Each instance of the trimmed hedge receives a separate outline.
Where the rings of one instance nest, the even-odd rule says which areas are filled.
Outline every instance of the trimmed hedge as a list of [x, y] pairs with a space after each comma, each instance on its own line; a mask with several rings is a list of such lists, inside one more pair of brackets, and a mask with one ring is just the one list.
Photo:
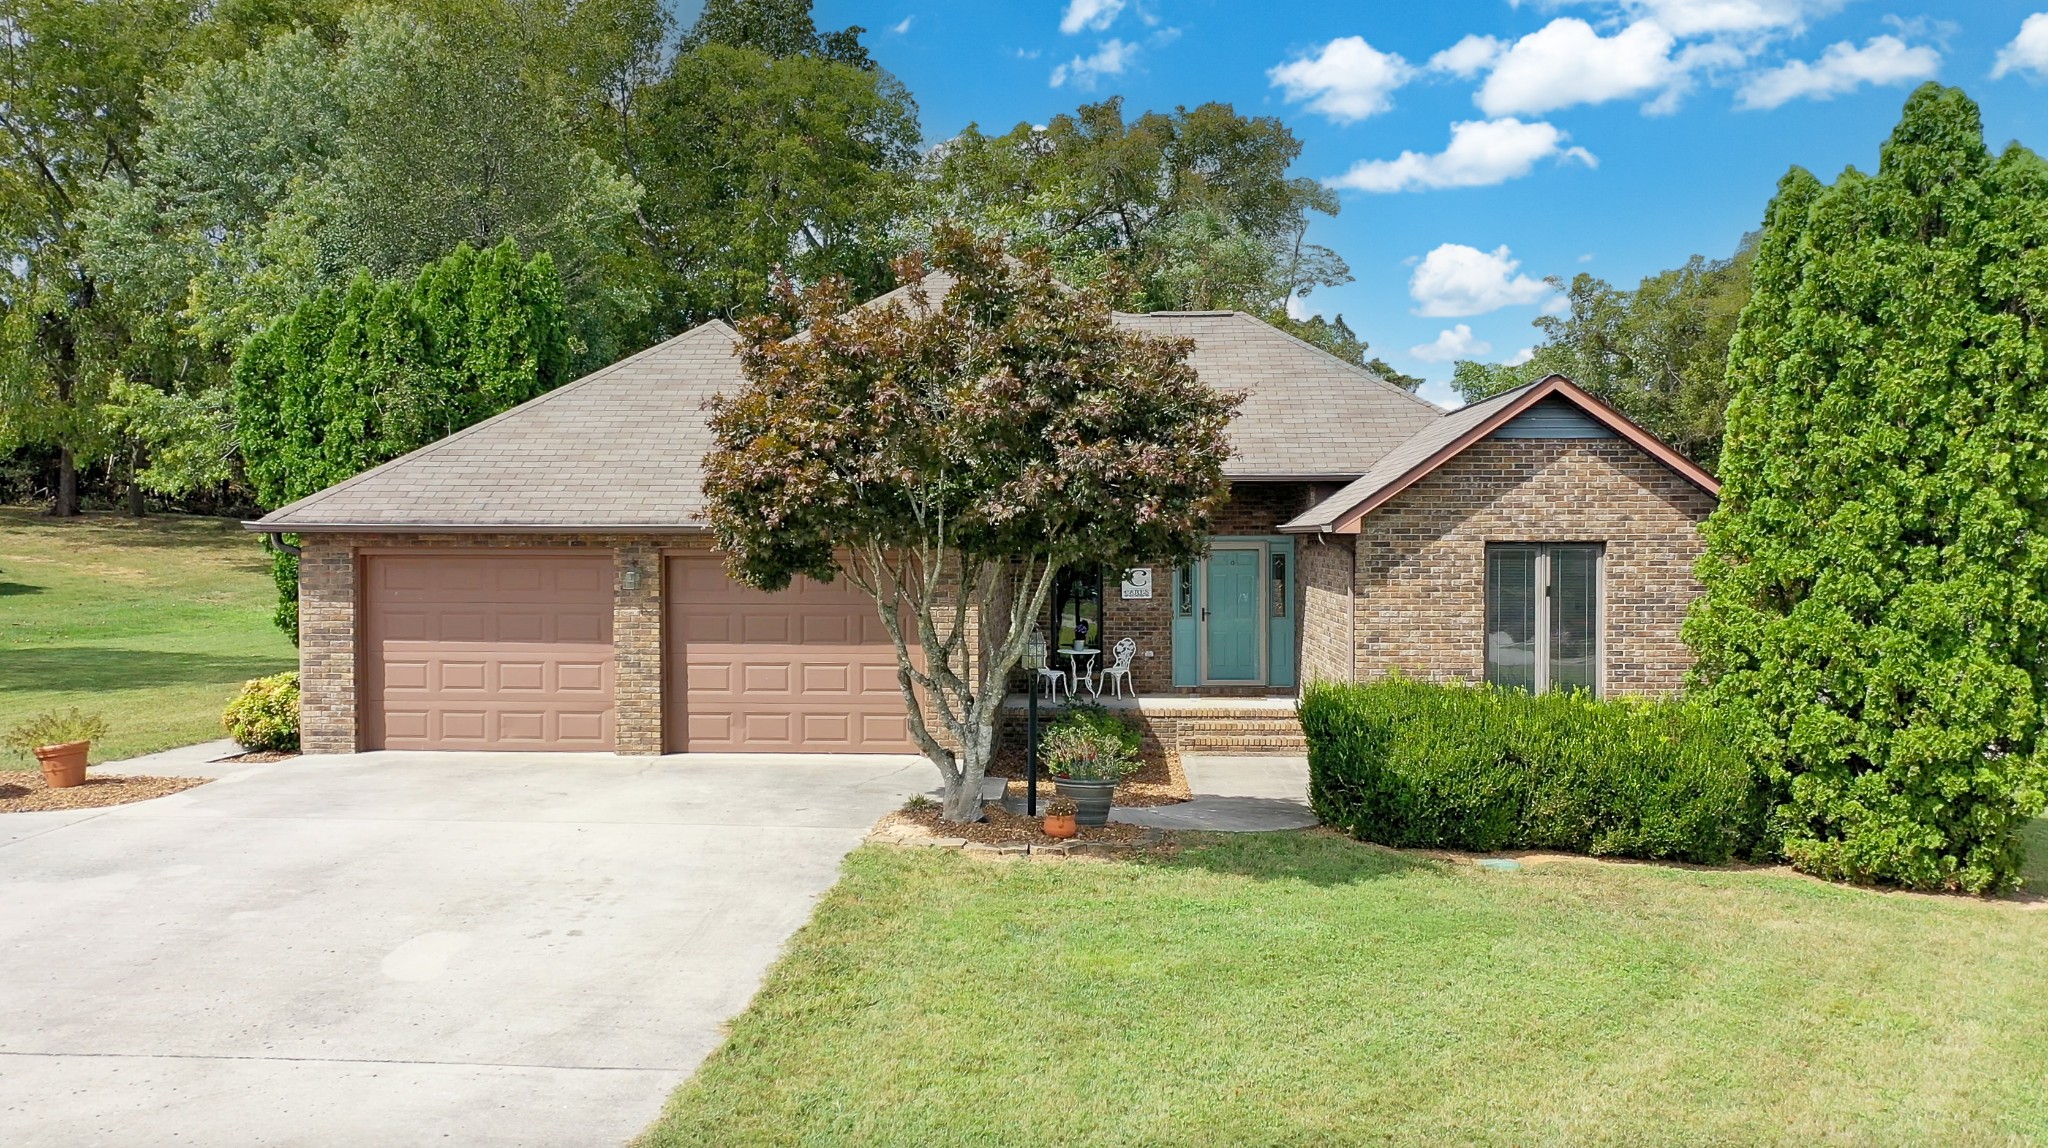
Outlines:
[[223, 727], [236, 742], [249, 750], [286, 752], [300, 749], [300, 689], [298, 671], [287, 672], [247, 681], [223, 713]]
[[1364, 840], [1391, 846], [1474, 850], [1539, 849], [1716, 864], [1753, 852], [1761, 841], [1766, 803], [1756, 775], [1727, 719], [1693, 702], [1601, 701], [1575, 694], [1532, 695], [1488, 686], [1435, 685], [1396, 678], [1365, 685], [1314, 685], [1307, 690], [1299, 713], [1309, 746], [1312, 804], [1321, 820]]

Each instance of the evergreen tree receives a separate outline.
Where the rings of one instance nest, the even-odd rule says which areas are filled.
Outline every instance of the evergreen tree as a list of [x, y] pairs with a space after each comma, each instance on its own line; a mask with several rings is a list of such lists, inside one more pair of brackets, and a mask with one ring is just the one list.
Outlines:
[[[408, 279], [379, 283], [361, 271], [346, 286], [323, 289], [249, 340], [235, 362], [233, 380], [238, 438], [247, 476], [264, 508], [283, 506], [552, 389], [568, 378], [570, 358], [561, 282], [547, 253], [523, 262], [512, 240], [480, 253], [465, 245]], [[274, 569], [280, 592], [277, 624], [297, 638], [297, 562], [279, 554]]]
[[1985, 892], [2014, 886], [2022, 858], [2016, 828], [2043, 807], [2042, 700], [2048, 650], [2048, 350], [2048, 263], [2048, 166], [2017, 144], [1995, 159], [1985, 147], [1977, 107], [1960, 91], [1930, 84], [1913, 93], [1872, 177], [1849, 169], [1830, 187], [1796, 167], [1780, 182], [1755, 259], [1754, 291], [1733, 343], [1721, 506], [1706, 526], [1707, 552], [1699, 567], [1708, 591], [1686, 623], [1705, 693], [1753, 721], [1775, 790], [1774, 833], [1795, 866], [1834, 878]]

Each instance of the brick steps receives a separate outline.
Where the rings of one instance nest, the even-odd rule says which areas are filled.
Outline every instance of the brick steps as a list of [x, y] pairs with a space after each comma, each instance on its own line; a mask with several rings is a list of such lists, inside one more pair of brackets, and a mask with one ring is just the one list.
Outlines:
[[1264, 712], [1174, 718], [1176, 746], [1181, 753], [1298, 755], [1306, 752], [1306, 742], [1298, 721], [1292, 713], [1279, 714]]

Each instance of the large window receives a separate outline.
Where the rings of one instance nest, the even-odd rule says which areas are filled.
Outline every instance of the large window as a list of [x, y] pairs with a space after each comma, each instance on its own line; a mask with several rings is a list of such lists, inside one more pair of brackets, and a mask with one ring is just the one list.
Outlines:
[[1538, 692], [1555, 689], [1576, 689], [1598, 694], [1599, 660], [1600, 547], [1593, 545], [1540, 545], [1506, 544], [1487, 547], [1485, 669], [1488, 682]]
[[1065, 568], [1056, 578], [1053, 595], [1055, 627], [1054, 640], [1057, 646], [1072, 647], [1077, 641], [1091, 648], [1100, 648], [1103, 622], [1103, 569], [1090, 565]]

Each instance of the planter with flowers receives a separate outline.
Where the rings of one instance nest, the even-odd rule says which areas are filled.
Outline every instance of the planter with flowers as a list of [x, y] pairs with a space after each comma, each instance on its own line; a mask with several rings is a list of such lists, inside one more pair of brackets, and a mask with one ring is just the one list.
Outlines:
[[1137, 731], [1100, 706], [1078, 706], [1047, 731], [1040, 750], [1058, 793], [1074, 801], [1078, 826], [1100, 826], [1107, 823], [1116, 785], [1139, 769]]
[[73, 787], [85, 783], [91, 741], [106, 735], [107, 724], [104, 718], [75, 709], [61, 712], [46, 712], [14, 728], [2, 740], [6, 747], [38, 761], [47, 786], [52, 789]]

